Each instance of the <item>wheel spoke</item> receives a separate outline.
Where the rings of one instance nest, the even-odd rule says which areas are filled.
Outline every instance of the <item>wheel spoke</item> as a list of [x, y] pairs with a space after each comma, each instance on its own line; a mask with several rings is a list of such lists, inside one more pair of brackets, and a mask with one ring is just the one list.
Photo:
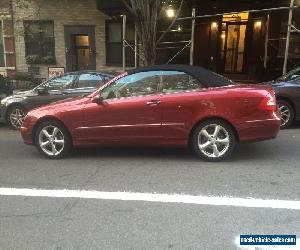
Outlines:
[[42, 148], [43, 146], [43, 148], [49, 145], [50, 143], [49, 139], [48, 141], [45, 141], [40, 144]]
[[211, 144], [211, 141], [208, 141], [203, 144], [200, 144], [199, 146], [201, 150], [203, 150], [210, 146], [211, 146], [212, 142]]
[[216, 142], [221, 144], [225, 144], [225, 145], [229, 144], [229, 139], [227, 138], [221, 139], [217, 138]]
[[54, 144], [63, 145], [64, 144], [64, 140], [55, 139], [54, 142]]
[[55, 137], [59, 131], [59, 130], [56, 126], [53, 130], [52, 136]]
[[45, 128], [43, 131], [42, 129], [42, 133], [48, 138], [52, 137], [51, 136]]
[[216, 125], [213, 135], [214, 138], [217, 138], [217, 134], [218, 135], [221, 128], [221, 127], [222, 126]]
[[220, 153], [218, 149], [216, 144], [213, 144], [213, 154], [216, 158], [217, 157], [221, 154]]
[[51, 144], [53, 156], [54, 154], [55, 156], [58, 152], [56, 148], [54, 143]]
[[208, 130], [204, 129], [199, 133], [209, 139], [210, 137], [211, 139], [211, 137], [207, 131]]

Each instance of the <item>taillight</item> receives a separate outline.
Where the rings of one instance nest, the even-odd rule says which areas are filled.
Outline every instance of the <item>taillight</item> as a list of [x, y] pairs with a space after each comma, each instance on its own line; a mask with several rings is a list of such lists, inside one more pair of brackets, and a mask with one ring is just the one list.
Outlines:
[[261, 110], [272, 111], [276, 111], [277, 109], [277, 107], [275, 95], [273, 91], [271, 92], [269, 92], [269, 94], [263, 98], [259, 106], [259, 107]]

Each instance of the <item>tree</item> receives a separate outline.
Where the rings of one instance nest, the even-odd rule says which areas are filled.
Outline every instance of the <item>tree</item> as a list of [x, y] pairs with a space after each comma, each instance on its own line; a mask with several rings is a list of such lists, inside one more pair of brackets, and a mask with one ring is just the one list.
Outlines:
[[156, 49], [158, 44], [162, 41], [166, 34], [166, 33], [170, 31], [177, 19], [181, 11], [184, 0], [180, 0], [180, 4], [178, 9], [175, 15], [168, 28], [158, 37], [158, 29], [158, 22], [162, 17], [168, 4], [168, 1], [156, 0], [122, 0], [129, 12], [134, 18], [141, 50], [142, 58], [141, 58], [144, 65], [151, 65], [155, 64], [156, 56]]

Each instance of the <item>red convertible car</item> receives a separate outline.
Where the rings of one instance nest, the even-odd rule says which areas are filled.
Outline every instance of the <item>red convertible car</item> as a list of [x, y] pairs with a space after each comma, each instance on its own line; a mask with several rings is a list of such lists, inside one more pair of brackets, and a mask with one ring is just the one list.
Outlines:
[[274, 93], [270, 86], [254, 85], [238, 85], [224, 77], [202, 68], [185, 65], [160, 65], [131, 70], [120, 75], [105, 84], [92, 94], [58, 102], [32, 110], [26, 116], [21, 128], [21, 134], [26, 144], [34, 144], [46, 156], [50, 158], [60, 158], [67, 155], [73, 147], [85, 147], [99, 145], [128, 145], [192, 147], [196, 154], [205, 160], [212, 161], [219, 161], [229, 156], [232, 152], [237, 142], [250, 141], [256, 141], [275, 138], [280, 128], [280, 121], [276, 109], [276, 102]]

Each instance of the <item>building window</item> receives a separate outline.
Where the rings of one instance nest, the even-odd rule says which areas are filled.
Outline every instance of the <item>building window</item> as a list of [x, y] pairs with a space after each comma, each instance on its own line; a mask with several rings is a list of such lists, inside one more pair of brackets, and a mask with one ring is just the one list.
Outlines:
[[[109, 65], [121, 66], [122, 64], [123, 59], [122, 48], [122, 36], [123, 38], [122, 29], [122, 22], [114, 22], [108, 21], [106, 24], [106, 63]], [[131, 48], [127, 46], [126, 49], [126, 66], [134, 66], [134, 51], [131, 49], [134, 48], [134, 26], [129, 24], [128, 24], [126, 28], [126, 38], [127, 42], [131, 45], [132, 48]]]
[[3, 37], [4, 33], [3, 28], [2, 21], [0, 21], [0, 67], [5, 67], [4, 50], [4, 39]]
[[40, 59], [40, 63], [43, 63], [43, 59], [46, 63], [47, 59], [49, 62], [55, 58], [55, 51], [54, 28], [54, 21], [24, 21], [25, 41], [25, 56], [36, 56]]

